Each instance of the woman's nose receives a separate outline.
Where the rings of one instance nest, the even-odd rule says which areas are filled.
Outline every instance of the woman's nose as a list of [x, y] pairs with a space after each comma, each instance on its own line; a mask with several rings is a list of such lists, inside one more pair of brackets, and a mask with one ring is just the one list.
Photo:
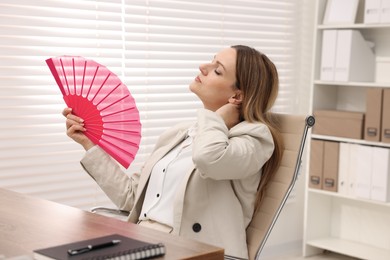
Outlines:
[[203, 75], [207, 75], [208, 73], [208, 68], [207, 64], [201, 64], [199, 67], [199, 69]]

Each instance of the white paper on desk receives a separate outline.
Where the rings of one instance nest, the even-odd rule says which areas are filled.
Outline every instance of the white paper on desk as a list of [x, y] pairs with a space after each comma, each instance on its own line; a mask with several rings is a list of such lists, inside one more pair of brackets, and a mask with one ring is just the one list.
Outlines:
[[337, 30], [324, 30], [323, 32], [322, 49], [321, 60], [321, 64], [320, 79], [326, 81], [333, 81], [334, 79], [335, 60], [336, 56], [337, 34]]
[[376, 147], [372, 147], [373, 152], [372, 169], [371, 193], [371, 199], [383, 202], [389, 202], [390, 200], [390, 150], [387, 148]]

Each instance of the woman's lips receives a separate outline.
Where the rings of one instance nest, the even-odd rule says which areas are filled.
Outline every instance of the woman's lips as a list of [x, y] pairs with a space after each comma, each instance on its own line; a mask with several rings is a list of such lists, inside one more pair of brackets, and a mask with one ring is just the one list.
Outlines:
[[198, 75], [195, 79], [195, 81], [200, 83], [201, 81]]

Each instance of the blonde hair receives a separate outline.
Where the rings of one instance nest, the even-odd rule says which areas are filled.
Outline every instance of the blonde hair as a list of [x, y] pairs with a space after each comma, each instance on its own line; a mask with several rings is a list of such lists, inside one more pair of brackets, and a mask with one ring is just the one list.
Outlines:
[[264, 165], [262, 169], [262, 176], [258, 187], [258, 191], [255, 206], [257, 207], [264, 196], [267, 185], [273, 174], [279, 167], [283, 152], [283, 144], [281, 136], [275, 121], [273, 120], [272, 115], [269, 111], [274, 104], [278, 94], [279, 86], [278, 72], [272, 61], [264, 54], [250, 47], [242, 45], [230, 46], [235, 49], [237, 53], [236, 70], [236, 87], [242, 91], [243, 97], [241, 107], [241, 119], [250, 122], [261, 122], [268, 126], [271, 132], [275, 146], [274, 152], [269, 160]]

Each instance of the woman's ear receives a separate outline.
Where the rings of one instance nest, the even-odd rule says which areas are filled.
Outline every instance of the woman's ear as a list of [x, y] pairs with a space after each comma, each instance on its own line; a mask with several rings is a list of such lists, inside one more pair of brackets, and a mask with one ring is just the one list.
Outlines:
[[240, 105], [242, 102], [242, 96], [243, 98], [241, 91], [237, 91], [235, 94], [235, 95], [230, 98], [229, 99], [229, 103], [237, 105]]

